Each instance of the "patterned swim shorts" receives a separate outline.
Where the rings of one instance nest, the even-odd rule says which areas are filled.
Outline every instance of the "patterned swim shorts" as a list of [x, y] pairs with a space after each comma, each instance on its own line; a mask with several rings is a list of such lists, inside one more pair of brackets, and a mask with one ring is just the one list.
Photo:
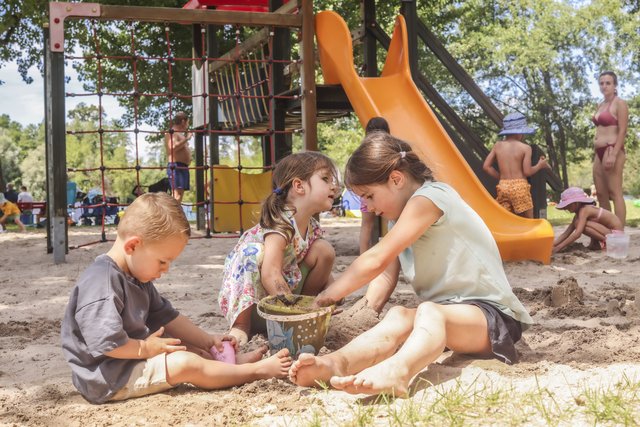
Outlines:
[[497, 193], [497, 202], [506, 209], [517, 214], [519, 214], [533, 208], [532, 196], [530, 190], [531, 186], [526, 179], [509, 179], [507, 180], [500, 180], [496, 187]]

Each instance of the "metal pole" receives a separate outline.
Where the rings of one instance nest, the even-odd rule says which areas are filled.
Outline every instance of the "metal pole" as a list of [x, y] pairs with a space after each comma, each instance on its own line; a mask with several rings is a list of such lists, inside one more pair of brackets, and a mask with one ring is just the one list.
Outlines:
[[64, 66], [64, 52], [52, 52], [50, 42], [45, 43], [45, 108], [47, 157], [46, 161], [47, 167], [47, 215], [48, 233], [51, 237], [51, 243], [55, 264], [64, 263], [68, 246], [67, 223], [67, 211], [66, 188], [67, 184], [66, 163], [65, 119]]

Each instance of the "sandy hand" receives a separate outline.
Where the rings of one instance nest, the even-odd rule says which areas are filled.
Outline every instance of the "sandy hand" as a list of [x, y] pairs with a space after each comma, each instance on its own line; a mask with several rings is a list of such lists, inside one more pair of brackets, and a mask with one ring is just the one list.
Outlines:
[[164, 331], [164, 327], [160, 327], [157, 331], [153, 333], [143, 341], [142, 340], [139, 352], [140, 357], [149, 358], [162, 353], [171, 353], [177, 351], [186, 351], [188, 347], [181, 345], [181, 340], [174, 338], [162, 338]]

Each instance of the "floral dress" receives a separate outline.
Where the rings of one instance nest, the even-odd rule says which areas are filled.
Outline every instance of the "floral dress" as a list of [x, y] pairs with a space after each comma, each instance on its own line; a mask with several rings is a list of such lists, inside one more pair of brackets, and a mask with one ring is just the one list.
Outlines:
[[[268, 295], [261, 283], [260, 269], [264, 256], [264, 237], [270, 233], [282, 233], [272, 229], [266, 229], [257, 224], [242, 235], [235, 247], [225, 259], [222, 286], [218, 298], [219, 306], [229, 325], [233, 325], [239, 314]], [[303, 276], [298, 265], [305, 257], [314, 241], [322, 237], [323, 233], [318, 222], [312, 217], [307, 230], [306, 238], [302, 238], [292, 215], [287, 214], [285, 218], [292, 223], [295, 233], [291, 243], [286, 246], [284, 254], [282, 271], [284, 279], [293, 292]]]

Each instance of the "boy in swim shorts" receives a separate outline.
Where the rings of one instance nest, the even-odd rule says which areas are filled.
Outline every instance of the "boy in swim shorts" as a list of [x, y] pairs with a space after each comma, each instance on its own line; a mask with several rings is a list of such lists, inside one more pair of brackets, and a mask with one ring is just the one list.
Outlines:
[[[499, 180], [497, 187], [497, 201], [506, 209], [518, 215], [529, 218], [533, 218], [533, 203], [530, 191], [530, 185], [526, 178], [533, 175], [543, 168], [551, 168], [543, 155], [533, 167], [531, 163], [532, 150], [530, 146], [523, 142], [525, 135], [533, 134], [535, 129], [527, 126], [526, 118], [520, 113], [511, 113], [504, 118], [503, 128], [498, 135], [506, 137], [502, 140], [498, 141], [494, 146], [484, 162], [483, 169], [491, 176]], [[493, 163], [497, 161], [499, 172], [494, 168]]]

